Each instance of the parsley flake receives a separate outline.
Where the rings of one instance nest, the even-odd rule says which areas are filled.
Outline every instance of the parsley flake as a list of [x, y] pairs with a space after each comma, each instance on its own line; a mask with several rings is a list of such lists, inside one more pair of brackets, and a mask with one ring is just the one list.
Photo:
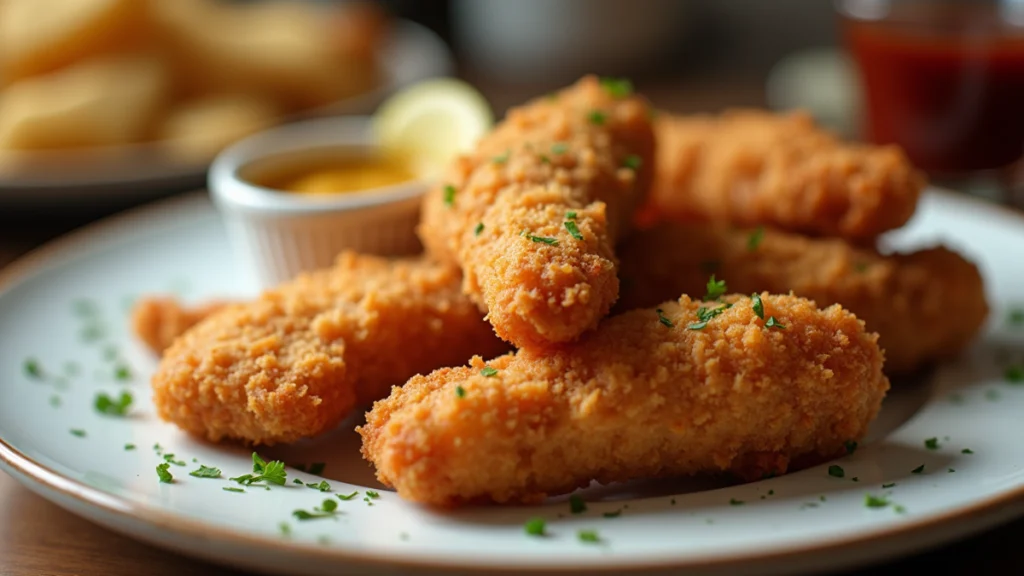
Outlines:
[[763, 240], [765, 233], [764, 226], [759, 226], [752, 232], [750, 234], [747, 241], [747, 249], [750, 253], [756, 251]]
[[543, 154], [539, 154], [539, 158], [542, 164], [549, 164], [551, 163], [550, 159], [547, 155]]
[[614, 98], [623, 98], [629, 96], [633, 91], [633, 84], [629, 79], [621, 78], [604, 77], [600, 79], [600, 84], [605, 91]]
[[304, 521], [332, 517], [337, 516], [337, 502], [333, 500], [325, 499], [319, 508], [314, 508], [312, 512], [299, 509], [293, 511], [292, 514], [297, 520]]
[[726, 282], [723, 280], [716, 281], [715, 275], [712, 274], [706, 285], [706, 293], [702, 299], [706, 301], [717, 300], [727, 292]]
[[867, 494], [865, 497], [865, 506], [869, 508], [882, 508], [887, 507], [890, 503], [887, 498]]
[[706, 327], [707, 324], [710, 320], [719, 315], [732, 306], [731, 304], [721, 304], [723, 305], [711, 309], [704, 307], [700, 307], [697, 312], [697, 316], [698, 322], [687, 325], [687, 328], [691, 330], [700, 330]]
[[774, 316], [770, 316], [765, 323], [765, 327], [767, 328], [786, 329], [786, 326], [778, 321]]
[[116, 367], [114, 372], [114, 376], [116, 380], [121, 381], [127, 381], [132, 379], [132, 373], [129, 367], [125, 365], [121, 364]]
[[253, 465], [253, 473], [231, 478], [230, 480], [248, 486], [261, 482], [265, 482], [283, 486], [285, 484], [287, 475], [285, 464], [280, 461], [275, 461], [267, 462], [263, 459], [254, 451], [252, 455]]
[[858, 447], [858, 442], [851, 440], [849, 440], [844, 443], [844, 446], [848, 455], [852, 455]]
[[328, 482], [324, 480], [318, 483], [306, 483], [305, 485], [307, 488], [316, 489], [322, 492], [329, 492], [331, 488]]
[[344, 495], [340, 494], [336, 494], [337, 498], [344, 501], [348, 501], [352, 500], [357, 497], [359, 493], [358, 491], [355, 491], [350, 494]]
[[623, 166], [634, 171], [638, 171], [642, 164], [642, 159], [639, 155], [632, 154], [625, 157], [623, 161]]
[[572, 220], [568, 220], [564, 222], [565, 229], [566, 227], [571, 236], [577, 240], [585, 240], [579, 229], [576, 222]]
[[1011, 365], [1005, 370], [1004, 377], [1009, 383], [1016, 384], [1024, 383], [1024, 366], [1018, 365]]
[[948, 473], [954, 473], [955, 471], [956, 470], [952, 468], [948, 468]]
[[577, 533], [578, 538], [581, 542], [588, 543], [599, 543], [600, 539], [597, 531], [593, 530], [579, 530]]
[[656, 311], [658, 318], [659, 322], [663, 325], [669, 328], [674, 328], [674, 323], [664, 315], [663, 310], [659, 308]]
[[43, 371], [38, 361], [33, 358], [27, 358], [24, 363], [24, 372], [30, 377], [36, 379], [41, 379], [43, 376]]
[[219, 478], [222, 474], [221, 470], [215, 467], [208, 467], [204, 465], [200, 465], [198, 469], [194, 470], [189, 473], [190, 476], [201, 478]]
[[968, 454], [966, 455], [974, 454], [973, 450], [968, 448], [966, 448], [961, 451], [962, 454]]
[[599, 126], [604, 125], [607, 118], [606, 114], [602, 111], [598, 110], [594, 110], [589, 113], [587, 117], [588, 121], [592, 124]]
[[72, 429], [71, 428], [70, 433], [75, 436], [81, 438], [86, 436], [86, 434], [85, 430], [81, 429]]
[[49, 401], [49, 405], [55, 408], [61, 406], [62, 402], [61, 397], [57, 395], [50, 395]]
[[563, 142], [559, 142], [551, 145], [551, 152], [554, 154], [562, 154], [568, 151], [568, 144]]
[[278, 526], [280, 532], [282, 536], [289, 537], [291, 536], [291, 528], [289, 524], [285, 522], [281, 522]]
[[365, 493], [368, 498], [372, 499], [376, 499], [380, 498], [380, 494], [378, 492], [370, 490], [367, 490]]
[[763, 320], [764, 318], [764, 310], [763, 303], [759, 294], [753, 293], [751, 296], [752, 304], [752, 308], [756, 316]]
[[245, 493], [245, 490], [241, 488], [233, 487], [227, 486], [229, 487], [222, 487], [223, 492], [224, 491], [236, 493]]
[[584, 512], [587, 510], [587, 506], [584, 500], [581, 496], [575, 494], [570, 496], [569, 500], [570, 510], [571, 514], [579, 514]]
[[1024, 325], [1024, 308], [1018, 308], [1010, 311], [1008, 316], [1008, 320], [1011, 325], [1018, 326]]
[[545, 536], [546, 524], [545, 519], [537, 517], [529, 519], [524, 525], [524, 530], [528, 535], [535, 536]]
[[465, 397], [466, 393], [465, 389], [460, 385], [455, 386], [455, 393], [457, 397], [461, 399]]
[[577, 212], [573, 211], [568, 211], [566, 214], [566, 219], [569, 220], [576, 220], [577, 218]]
[[729, 502], [729, 504], [733, 506], [742, 505], [744, 504], [744, 501], [733, 498], [731, 498]]
[[535, 243], [541, 243], [546, 244], [552, 246], [557, 246], [558, 242], [555, 238], [545, 237], [529, 234], [524, 231], [524, 232], [520, 234], [524, 236], [530, 240]]
[[170, 464], [165, 462], [156, 466], [156, 471], [160, 482], [165, 483], [173, 483], [173, 476], [169, 470]]
[[831, 465], [828, 469], [828, 475], [834, 477], [839, 478], [843, 478], [845, 475], [845, 471], [841, 466], [835, 465]]
[[896, 486], [898, 484], [894, 483], [889, 483], [885, 484], [882, 484], [881, 488], [886, 489], [891, 488]]
[[133, 401], [132, 393], [126, 392], [122, 392], [116, 400], [105, 393], [100, 392], [95, 398], [94, 403], [94, 408], [100, 413], [111, 416], [125, 416]]
[[488, 366], [484, 366], [484, 368], [479, 372], [485, 377], [492, 377], [498, 374], [498, 370], [497, 370], [492, 367]]
[[444, 188], [444, 194], [443, 198], [445, 206], [451, 207], [454, 205], [454, 201], [456, 192], [456, 188], [451, 185], [446, 185]]
[[500, 155], [493, 158], [492, 161], [496, 164], [503, 164], [507, 163], [510, 155], [510, 151], [506, 151], [506, 152]]
[[619, 509], [619, 510], [608, 512], [603, 513], [603, 517], [606, 518], [616, 518], [622, 515], [622, 509]]
[[916, 474], [920, 474], [924, 472], [925, 466], [926, 465], [922, 464], [911, 471], [911, 473]]
[[927, 449], [932, 450], [936, 450], [940, 448], [937, 437], [933, 437], [925, 440], [924, 445]]
[[129, 443], [124, 445], [124, 450], [127, 451], [131, 451], [136, 449], [136, 445], [131, 443]]
[[474, 234], [475, 236], [479, 236], [484, 229], [485, 227], [483, 223], [479, 222], [476, 226], [474, 230]]

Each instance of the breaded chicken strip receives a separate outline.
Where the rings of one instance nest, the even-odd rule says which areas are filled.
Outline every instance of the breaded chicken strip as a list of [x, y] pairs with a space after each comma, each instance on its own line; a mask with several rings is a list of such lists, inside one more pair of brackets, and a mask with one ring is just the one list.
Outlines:
[[156, 354], [160, 354], [173, 343], [175, 339], [201, 320], [227, 306], [227, 302], [213, 301], [188, 308], [172, 297], [151, 297], [142, 299], [133, 306], [131, 317], [132, 332]]
[[586, 486], [593, 480], [604, 483], [634, 479], [732, 471], [747, 479], [843, 455], [845, 442], [862, 438], [890, 385], [882, 372], [883, 354], [857, 318], [837, 305], [820, 311], [808, 299], [762, 294], [764, 319], [757, 317], [750, 298], [733, 296], [724, 300], [733, 305], [695, 330], [700, 306], [726, 306], [683, 298], [654, 309], [636, 310], [607, 320], [575, 344], [547, 350], [523, 350], [486, 363], [476, 356], [468, 367], [448, 368], [414, 378], [374, 405], [361, 429], [364, 457], [376, 466], [378, 478], [406, 499], [445, 507], [473, 501], [531, 502]]
[[806, 113], [776, 114], [751, 110], [733, 110], [718, 116], [659, 116], [655, 124], [658, 147], [657, 169], [647, 212], [670, 220], [723, 222], [741, 226], [766, 225], [816, 235], [844, 237], [862, 242], [905, 224], [912, 215], [925, 180], [899, 148], [846, 144], [817, 126]]
[[704, 294], [710, 274], [726, 282], [730, 291], [749, 294], [755, 292], [792, 293], [813, 300], [821, 307], [839, 303], [866, 323], [867, 329], [879, 333], [879, 342], [886, 353], [886, 371], [893, 374], [913, 371], [927, 363], [959, 353], [977, 335], [985, 321], [988, 311], [983, 281], [977, 267], [953, 251], [939, 247], [906, 254], [882, 255], [874, 250], [856, 248], [839, 239], [815, 239], [774, 230], [742, 230], [710, 225], [664, 225], [634, 235], [621, 247], [623, 294], [616, 308], [623, 310], [654, 305], [675, 294], [683, 293], [698, 297]]
[[499, 354], [508, 347], [495, 337], [476, 306], [460, 292], [460, 277], [456, 269], [419, 259], [394, 260], [344, 253], [333, 268], [304, 275], [248, 303], [229, 306], [196, 324], [167, 349], [152, 382], [158, 415], [189, 432], [212, 440], [237, 439], [256, 444], [284, 443], [319, 434], [335, 427], [355, 406], [386, 396], [391, 386], [438, 367], [463, 362], [470, 354]]
[[460, 265], [464, 273], [464, 290], [482, 307], [499, 336], [519, 346], [571, 341], [605, 316], [619, 294], [613, 245], [628, 230], [634, 212], [645, 198], [653, 172], [653, 135], [647, 102], [630, 94], [622, 82], [607, 83], [588, 76], [570, 88], [510, 111], [506, 119], [479, 142], [476, 150], [455, 160], [442, 182], [425, 197], [419, 235], [432, 257]]

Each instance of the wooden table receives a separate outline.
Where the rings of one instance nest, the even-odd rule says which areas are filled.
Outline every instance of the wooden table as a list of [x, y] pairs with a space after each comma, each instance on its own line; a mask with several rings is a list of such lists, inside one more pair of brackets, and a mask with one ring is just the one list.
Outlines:
[[[22, 487], [8, 475], [0, 472], [0, 576], [72, 575], [81, 576], [179, 576], [183, 574], [203, 574], [213, 576], [239, 575], [244, 573], [196, 561], [137, 542], [94, 525], [59, 508]], [[1024, 573], [1024, 554], [1020, 554], [1020, 542], [1024, 537], [1024, 519], [954, 545], [857, 573], [862, 574], [902, 574], [914, 571], [943, 569], [955, 573]], [[647, 91], [656, 103], [670, 110], [715, 110], [734, 105], [756, 106], [762, 103], [761, 88], [742, 83], [709, 89], [698, 83], [685, 86], [653, 87]], [[54, 220], [49, 213], [42, 220], [17, 216], [7, 218], [0, 212], [0, 267], [24, 252], [63, 232], [83, 223], [67, 217]], [[487, 91], [498, 110], [538, 92], [535, 87], [494, 87]]]

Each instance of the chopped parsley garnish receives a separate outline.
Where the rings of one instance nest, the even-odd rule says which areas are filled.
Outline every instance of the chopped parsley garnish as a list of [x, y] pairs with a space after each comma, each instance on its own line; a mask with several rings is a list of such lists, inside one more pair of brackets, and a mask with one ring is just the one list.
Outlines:
[[200, 465], [198, 469], [194, 470], [189, 473], [190, 476], [201, 478], [219, 478], [222, 474], [221, 470], [215, 467], [208, 467], [204, 465]]
[[310, 464], [308, 472], [313, 475], [321, 475], [325, 469], [326, 463], [322, 462], [315, 462]]
[[336, 494], [336, 497], [341, 500], [345, 501], [349, 501], [354, 499], [354, 498], [358, 496], [359, 492], [358, 491], [354, 491], [353, 493], [345, 495], [340, 494]]
[[948, 473], [954, 473], [955, 471], [956, 470], [952, 468], [948, 468]]
[[847, 454], [850, 455], [854, 453], [858, 447], [858, 442], [851, 440], [847, 440], [844, 444]]
[[920, 474], [924, 472], [925, 466], [926, 465], [922, 464], [911, 471], [911, 473], [916, 474]]
[[224, 491], [238, 493], [245, 493], [245, 489], [234, 487], [229, 487], [231, 486], [227, 487], [222, 487], [223, 492]]
[[331, 488], [328, 482], [324, 480], [318, 483], [306, 483], [305, 485], [307, 488], [316, 489], [322, 492], [329, 492]]
[[130, 369], [128, 366], [121, 364], [116, 367], [114, 372], [114, 376], [116, 380], [123, 381], [127, 381], [132, 379], [132, 374]]
[[1018, 308], [1010, 311], [1008, 318], [1009, 323], [1016, 326], [1020, 325], [1024, 325], [1024, 309]]
[[86, 434], [85, 430], [81, 429], [72, 429], [71, 428], [70, 433], [75, 436], [81, 438], [86, 436]]
[[380, 498], [380, 494], [378, 492], [370, 490], [367, 490], [365, 493], [367, 498], [373, 499], [377, 499]]
[[177, 466], [184, 466], [187, 464], [181, 460], [175, 460], [175, 456], [172, 452], [167, 454], [163, 455], [163, 457], [166, 463], [173, 464]]
[[633, 87], [632, 83], [629, 79], [619, 78], [604, 77], [600, 79], [600, 86], [614, 98], [623, 98], [629, 96], [633, 91]]
[[881, 488], [886, 489], [891, 488], [896, 486], [898, 484], [894, 483], [889, 483], [885, 484], [882, 484]]
[[476, 226], [474, 230], [474, 234], [475, 236], [479, 236], [482, 231], [483, 231], [485, 227], [483, 223], [479, 222]]
[[973, 450], [968, 448], [966, 448], [961, 451], [962, 454], [966, 454], [971, 455], [969, 454], [974, 454]]
[[924, 443], [925, 447], [930, 450], [936, 450], [940, 448], [937, 437], [933, 437], [925, 440]]
[[818, 504], [814, 502], [806, 502], [806, 503], [801, 504], [800, 509], [814, 508], [818, 508]]
[[285, 522], [281, 522], [278, 526], [281, 534], [286, 537], [291, 537], [291, 528], [289, 524]]
[[37, 360], [31, 358], [27, 358], [24, 363], [24, 370], [26, 374], [30, 377], [37, 379], [41, 379], [43, 377], [43, 373], [42, 369]]
[[569, 220], [576, 220], [577, 218], [577, 212], [573, 211], [568, 211], [566, 214], [566, 219]]
[[105, 393], [100, 393], [95, 397], [94, 406], [97, 411], [103, 414], [113, 416], [125, 416], [133, 401], [132, 393], [126, 392], [122, 392], [119, 397], [115, 399]]
[[455, 393], [457, 397], [461, 399], [465, 397], [466, 393], [465, 389], [460, 385], [457, 385], [455, 389]]
[[578, 538], [581, 542], [590, 543], [596, 543], [601, 542], [597, 531], [593, 530], [579, 530], [577, 534]]
[[533, 235], [528, 233], [524, 230], [521, 235], [536, 243], [542, 243], [553, 246], [557, 246], [558, 242], [555, 238], [545, 237]]
[[764, 310], [763, 303], [759, 294], [753, 293], [751, 296], [752, 304], [752, 308], [754, 312], [760, 319], [764, 320]]
[[608, 512], [603, 513], [603, 517], [608, 518], [615, 518], [619, 517], [622, 513], [622, 509], [619, 509], [619, 510]]
[[264, 482], [271, 483], [283, 486], [285, 484], [287, 475], [285, 464], [280, 461], [265, 462], [255, 451], [252, 455], [253, 465], [253, 473], [231, 478], [229, 479], [243, 485], [249, 486], [259, 482]]
[[744, 501], [733, 498], [731, 498], [729, 502], [729, 504], [733, 506], [742, 505], [744, 504]]
[[545, 536], [546, 523], [544, 519], [539, 517], [530, 519], [524, 524], [524, 530], [528, 535], [535, 536]]
[[865, 506], [871, 508], [882, 508], [887, 507], [890, 503], [887, 498], [867, 494], [865, 497]]
[[906, 508], [904, 506], [900, 505], [895, 505], [893, 510], [897, 513], [902, 514], [906, 512]]
[[629, 169], [636, 171], [641, 167], [642, 163], [642, 158], [637, 155], [632, 154], [625, 157], [623, 161], [623, 166]]
[[303, 481], [300, 479], [298, 478], [293, 479], [293, 484], [302, 485], [304, 485]]
[[697, 312], [697, 316], [698, 322], [689, 324], [687, 328], [691, 330], [700, 330], [706, 327], [707, 324], [710, 320], [719, 315], [732, 306], [731, 304], [721, 304], [723, 305], [711, 309], [704, 307], [700, 307]]
[[563, 142], [554, 143], [551, 147], [551, 152], [554, 154], [561, 154], [565, 153], [568, 149], [568, 144]]
[[165, 483], [171, 483], [173, 480], [173, 476], [169, 470], [170, 464], [165, 462], [156, 466], [156, 471], [160, 482]]
[[495, 164], [505, 164], [508, 160], [510, 155], [510, 151], [507, 151], [499, 156], [495, 156], [492, 160]]
[[1024, 383], [1024, 368], [1020, 365], [1011, 365], [1005, 370], [1004, 376], [1007, 381], [1014, 384]]
[[703, 300], [708, 301], [717, 300], [727, 292], [726, 282], [723, 280], [716, 280], [715, 276], [713, 273], [706, 284], [706, 293], [704, 296]]
[[786, 326], [778, 321], [774, 316], [770, 316], [765, 323], [765, 327], [767, 328], [786, 329]]
[[539, 158], [542, 164], [550, 164], [550, 159], [547, 155], [543, 154], [539, 154]]
[[492, 367], [488, 366], [484, 366], [484, 368], [479, 372], [485, 377], [492, 377], [498, 374], [498, 370]]
[[572, 237], [578, 240], [585, 240], [579, 229], [576, 222], [572, 220], [568, 220], [564, 222], [565, 229], [566, 228]]
[[579, 514], [584, 512], [587, 510], [587, 506], [584, 500], [581, 496], [575, 494], [570, 496], [569, 500], [570, 512], [573, 514]]
[[607, 118], [606, 114], [602, 111], [598, 110], [594, 110], [589, 113], [587, 117], [588, 121], [592, 124], [599, 126], [605, 124]]
[[136, 449], [136, 445], [131, 443], [129, 443], [124, 445], [124, 450], [127, 451], [131, 451]]
[[327, 499], [323, 501], [320, 507], [314, 508], [312, 512], [299, 509], [293, 511], [292, 515], [298, 520], [303, 521], [337, 516], [337, 503], [335, 500]]
[[456, 192], [456, 188], [451, 185], [446, 185], [444, 188], [444, 204], [449, 207], [453, 207]]
[[752, 232], [750, 234], [747, 241], [747, 251], [753, 252], [757, 250], [763, 239], [765, 234], [764, 226], [759, 226]]
[[50, 406], [55, 407], [55, 408], [60, 406], [62, 402], [61, 397], [57, 395], [51, 395], [49, 399], [49, 402]]
[[828, 469], [828, 475], [834, 477], [839, 478], [843, 478], [845, 475], [845, 471], [841, 466], [835, 465], [831, 465]]
[[663, 325], [669, 328], [674, 328], [674, 323], [664, 315], [663, 310], [659, 308], [656, 311], [658, 318], [659, 322]]

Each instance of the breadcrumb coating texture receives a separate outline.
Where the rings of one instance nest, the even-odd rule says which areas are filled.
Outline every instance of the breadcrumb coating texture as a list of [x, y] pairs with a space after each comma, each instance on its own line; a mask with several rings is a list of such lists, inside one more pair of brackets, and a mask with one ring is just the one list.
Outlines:
[[[364, 457], [376, 466], [378, 478], [408, 500], [446, 507], [475, 501], [532, 502], [588, 485], [592, 480], [605, 483], [645, 478], [731, 471], [747, 479], [785, 471], [793, 464], [819, 461], [843, 453], [845, 442], [862, 438], [889, 388], [876, 335], [866, 332], [861, 321], [837, 305], [820, 311], [808, 299], [763, 294], [765, 318], [773, 317], [787, 328], [770, 328], [754, 313], [750, 298], [733, 296], [724, 299], [733, 305], [699, 330], [688, 329], [704, 303], [684, 297], [655, 309], [636, 310], [607, 320], [575, 344], [547, 349], [523, 350], [486, 362], [475, 356], [468, 366], [442, 369], [413, 379], [373, 407], [361, 432]], [[491, 377], [481, 372], [486, 365], [498, 371]]]

